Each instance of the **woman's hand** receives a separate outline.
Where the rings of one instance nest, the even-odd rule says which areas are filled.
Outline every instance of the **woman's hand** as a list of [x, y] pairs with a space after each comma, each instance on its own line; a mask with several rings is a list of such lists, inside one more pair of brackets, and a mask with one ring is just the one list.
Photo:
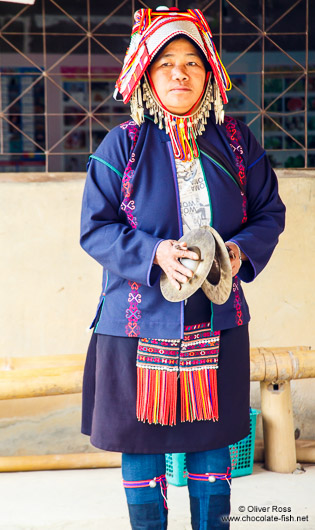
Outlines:
[[248, 259], [247, 257], [239, 248], [235, 243], [229, 241], [225, 243], [225, 244], [228, 250], [229, 255], [232, 269], [232, 277], [236, 276], [242, 264], [242, 261], [244, 261]]
[[176, 289], [180, 290], [182, 284], [187, 282], [193, 277], [194, 273], [189, 269], [180, 263], [179, 258], [186, 258], [194, 260], [199, 260], [198, 254], [187, 249], [187, 242], [179, 243], [175, 240], [164, 240], [158, 245], [153, 263], [159, 265], [166, 274], [170, 282]]

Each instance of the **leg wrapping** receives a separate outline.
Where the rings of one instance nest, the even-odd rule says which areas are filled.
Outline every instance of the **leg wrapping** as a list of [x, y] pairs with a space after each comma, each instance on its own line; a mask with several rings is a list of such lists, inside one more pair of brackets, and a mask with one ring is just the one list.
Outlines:
[[167, 515], [165, 477], [165, 455], [122, 454], [122, 470], [123, 480], [128, 506], [131, 526], [133, 530], [165, 530], [167, 527]]

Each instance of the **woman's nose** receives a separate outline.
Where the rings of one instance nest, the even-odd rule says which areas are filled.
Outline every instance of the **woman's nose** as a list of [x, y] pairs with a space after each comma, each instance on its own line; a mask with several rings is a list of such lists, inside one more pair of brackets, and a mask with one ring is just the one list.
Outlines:
[[179, 66], [174, 66], [172, 72], [172, 78], [175, 80], [186, 80], [188, 77], [185, 67]]

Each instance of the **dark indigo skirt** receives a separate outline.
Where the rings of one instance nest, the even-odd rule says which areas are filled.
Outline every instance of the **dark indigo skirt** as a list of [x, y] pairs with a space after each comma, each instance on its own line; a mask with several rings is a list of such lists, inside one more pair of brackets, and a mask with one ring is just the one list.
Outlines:
[[[218, 376], [218, 391], [219, 421], [180, 422], [180, 399], [177, 404], [177, 424], [173, 426], [152, 425], [138, 421], [136, 417], [136, 393], [137, 383], [136, 358], [138, 339], [134, 338], [103, 335], [93, 333], [88, 350], [84, 372], [82, 412], [82, 433], [90, 435], [91, 442], [94, 446], [104, 450], [128, 453], [161, 453], [205, 451], [220, 448], [235, 443], [249, 434], [249, 390], [250, 382], [248, 325], [222, 330], [220, 344]], [[185, 324], [193, 324], [210, 320], [209, 303], [202, 293], [190, 298], [185, 311]]]

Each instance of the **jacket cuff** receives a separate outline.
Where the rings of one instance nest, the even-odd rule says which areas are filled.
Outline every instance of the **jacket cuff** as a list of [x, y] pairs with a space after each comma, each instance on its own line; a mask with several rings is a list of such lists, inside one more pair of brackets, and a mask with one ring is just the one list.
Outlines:
[[257, 272], [254, 263], [246, 251], [242, 246], [238, 240], [234, 238], [232, 238], [228, 241], [235, 243], [246, 256], [247, 256], [248, 260], [243, 260], [240, 268], [238, 273], [237, 274], [240, 279], [245, 282], [248, 283], [254, 280], [257, 275]]
[[153, 264], [153, 263], [158, 245], [163, 241], [165, 240], [161, 239], [156, 242], [156, 243], [153, 249], [152, 254], [149, 265], [147, 275], [147, 286], [152, 287], [156, 284], [161, 274], [161, 268], [157, 265]]

